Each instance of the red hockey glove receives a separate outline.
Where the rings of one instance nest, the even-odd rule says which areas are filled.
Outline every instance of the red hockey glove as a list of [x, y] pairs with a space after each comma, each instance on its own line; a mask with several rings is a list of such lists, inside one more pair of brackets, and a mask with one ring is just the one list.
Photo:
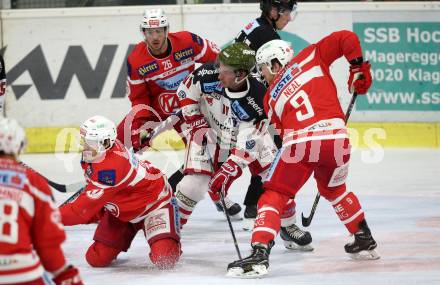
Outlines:
[[53, 278], [54, 283], [57, 285], [67, 285], [65, 284], [74, 285], [83, 285], [78, 269], [71, 265], [68, 266], [68, 267]]
[[226, 196], [230, 186], [237, 178], [241, 176], [242, 170], [240, 166], [232, 160], [228, 159], [227, 161], [223, 163], [219, 170], [214, 174], [210, 181], [208, 185], [211, 192], [216, 193], [223, 191], [224, 196]]
[[367, 61], [359, 64], [350, 66], [350, 73], [348, 83], [349, 92], [351, 93], [355, 92], [358, 94], [366, 94], [372, 83], [372, 79], [370, 71], [371, 67], [370, 63]]
[[205, 137], [205, 135], [209, 128], [209, 126], [203, 115], [196, 115], [185, 119], [188, 126], [188, 128], [190, 136], [190, 140], [194, 141], [196, 144], [201, 145]]

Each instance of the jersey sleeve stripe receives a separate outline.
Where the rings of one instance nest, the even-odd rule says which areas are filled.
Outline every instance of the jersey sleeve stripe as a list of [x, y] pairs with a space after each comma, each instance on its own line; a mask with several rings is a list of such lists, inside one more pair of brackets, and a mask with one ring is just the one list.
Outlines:
[[135, 85], [137, 85], [145, 83], [146, 82], [142, 79], [136, 80], [134, 80], [127, 76], [127, 80], [130, 84]]
[[199, 54], [194, 57], [194, 61], [196, 61], [203, 57], [205, 54], [208, 47], [208, 43], [207, 43], [206, 39], [203, 39], [203, 46], [202, 50]]

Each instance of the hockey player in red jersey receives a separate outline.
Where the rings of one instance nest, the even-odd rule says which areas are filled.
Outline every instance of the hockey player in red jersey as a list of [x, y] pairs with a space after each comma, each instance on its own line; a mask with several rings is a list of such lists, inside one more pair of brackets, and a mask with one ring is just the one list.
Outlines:
[[99, 221], [93, 238], [94, 242], [89, 248], [86, 254], [86, 260], [92, 267], [101, 267], [108, 266], [117, 256], [122, 251], [127, 251], [137, 232], [142, 229], [150, 248], [150, 259], [158, 268], [165, 269], [174, 267], [180, 256], [180, 228], [178, 214], [171, 189], [165, 176], [148, 162], [140, 160], [120, 142], [116, 138], [116, 129], [114, 123], [101, 116], [94, 116], [82, 124], [80, 132], [83, 149], [81, 163], [87, 183], [85, 189], [76, 200], [60, 208], [63, 225], [69, 225], [85, 224]]
[[53, 281], [58, 285], [64, 284], [83, 285], [78, 270], [74, 266], [67, 264], [60, 245], [65, 239], [65, 235], [58, 210], [56, 206], [46, 179], [20, 163], [16, 158], [25, 145], [25, 132], [14, 119], [0, 119], [0, 284], [42, 285], [46, 284], [43, 279], [44, 270], [50, 272], [53, 276]]
[[[180, 107], [176, 92], [180, 82], [194, 70], [195, 64], [215, 60], [219, 51], [215, 44], [191, 32], [183, 31], [173, 33], [169, 31], [169, 21], [161, 8], [157, 9], [146, 9], [140, 27], [144, 40], [136, 45], [127, 60], [128, 75], [127, 80], [127, 94], [132, 104], [132, 110], [118, 126], [118, 139], [129, 147], [133, 147], [135, 151], [141, 148], [140, 135], [142, 131], [147, 132], [154, 127], [154, 122], [158, 122], [177, 112]], [[174, 126], [180, 134], [181, 122]], [[148, 140], [143, 145], [148, 145]]]
[[348, 172], [348, 166], [350, 155], [350, 145], [344, 119], [344, 114], [338, 100], [336, 87], [330, 74], [330, 66], [334, 61], [343, 56], [350, 62], [349, 88], [359, 94], [366, 94], [371, 84], [370, 64], [363, 61], [362, 51], [357, 35], [349, 31], [338, 31], [307, 47], [294, 57], [292, 48], [283, 40], [274, 40], [267, 43], [258, 50], [256, 56], [257, 64], [264, 78], [270, 85], [265, 97], [265, 110], [271, 122], [275, 124], [283, 139], [283, 145], [271, 167], [267, 180], [264, 184], [264, 192], [258, 203], [258, 214], [252, 236], [252, 254], [248, 257], [229, 264], [227, 273], [231, 276], [258, 276], [267, 274], [269, 253], [280, 227], [280, 214], [286, 202], [298, 192], [312, 174], [317, 182], [318, 190], [332, 205], [336, 213], [349, 232], [354, 235], [354, 242], [345, 245], [345, 250], [352, 258], [367, 259], [377, 259], [376, 243], [372, 236], [357, 196], [346, 188], [345, 182]]
[[[136, 45], [134, 49], [128, 57], [127, 62], [128, 75], [127, 80], [127, 92], [133, 108], [123, 121], [117, 127], [118, 139], [128, 147], [133, 147], [134, 151], [150, 145], [151, 136], [149, 134], [156, 125], [178, 111], [180, 107], [176, 92], [179, 85], [194, 69], [196, 63], [203, 63], [215, 60], [219, 51], [214, 43], [190, 32], [182, 31], [173, 33], [169, 32], [169, 21], [162, 9], [146, 9], [140, 27], [144, 40]], [[174, 190], [177, 184], [183, 177], [183, 172], [179, 169], [168, 179]], [[228, 209], [231, 214], [240, 213], [241, 207], [228, 199]], [[179, 119], [172, 125], [180, 135], [184, 121]], [[221, 210], [220, 203], [216, 203], [217, 208]], [[212, 197], [214, 202], [219, 199]], [[182, 137], [184, 143], [186, 138]]]

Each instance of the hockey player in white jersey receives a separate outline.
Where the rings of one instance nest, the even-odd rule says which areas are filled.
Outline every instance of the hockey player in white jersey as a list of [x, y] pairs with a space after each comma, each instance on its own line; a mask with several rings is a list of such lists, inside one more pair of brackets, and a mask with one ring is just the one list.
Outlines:
[[[182, 181], [178, 184], [176, 194], [180, 210], [182, 225], [186, 223], [197, 203], [203, 199], [206, 192], [210, 190], [214, 193], [224, 190], [226, 194], [233, 181], [241, 175], [243, 168], [248, 167], [252, 175], [260, 175], [264, 176], [275, 156], [277, 149], [270, 134], [262, 103], [266, 87], [257, 80], [248, 75], [255, 63], [255, 52], [243, 43], [235, 43], [222, 50], [216, 63], [207, 63], [198, 68], [180, 85], [177, 93], [181, 104], [183, 116], [190, 127], [186, 152], [184, 170], [186, 174]], [[295, 231], [286, 231], [284, 238], [286, 247], [293, 249], [312, 250], [310, 234], [301, 230], [294, 225], [295, 221], [294, 200], [286, 205], [281, 225], [285, 228], [295, 227]]]

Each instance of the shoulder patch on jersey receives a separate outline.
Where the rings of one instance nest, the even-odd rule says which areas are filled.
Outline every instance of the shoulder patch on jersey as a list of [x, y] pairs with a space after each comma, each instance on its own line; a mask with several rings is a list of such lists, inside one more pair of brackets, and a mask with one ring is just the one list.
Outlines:
[[254, 20], [247, 25], [245, 27], [243, 30], [245, 33], [246, 34], [248, 35], [254, 30], [258, 27], [260, 26], [260, 25], [256, 19]]
[[99, 199], [104, 193], [104, 189], [94, 189], [86, 191], [86, 193], [87, 197], [93, 200]]
[[116, 183], [116, 171], [113, 169], [109, 170], [104, 170], [98, 171], [98, 182], [110, 186], [114, 186]]
[[249, 114], [245, 111], [245, 110], [240, 104], [238, 100], [235, 100], [231, 105], [232, 109], [237, 117], [241, 120], [246, 120], [250, 118]]
[[203, 46], [204, 44], [203, 39], [199, 36], [195, 34], [191, 33], [191, 35], [193, 42], [197, 43], [198, 45]]
[[223, 88], [223, 86], [220, 81], [213, 81], [215, 82], [210, 82], [202, 83], [202, 92], [205, 93], [211, 93], [215, 91], [222, 92]]
[[26, 176], [24, 173], [20, 173], [13, 171], [6, 170], [2, 170], [1, 172], [0, 170], [0, 184], [11, 186], [15, 188], [23, 189], [26, 180]]
[[138, 68], [138, 72], [140, 76], [144, 76], [155, 71], [159, 69], [159, 64], [155, 61], [148, 63]]
[[189, 58], [193, 56], [194, 54], [194, 49], [191, 47], [180, 50], [174, 53], [173, 56], [175, 60], [175, 61], [179, 62]]

